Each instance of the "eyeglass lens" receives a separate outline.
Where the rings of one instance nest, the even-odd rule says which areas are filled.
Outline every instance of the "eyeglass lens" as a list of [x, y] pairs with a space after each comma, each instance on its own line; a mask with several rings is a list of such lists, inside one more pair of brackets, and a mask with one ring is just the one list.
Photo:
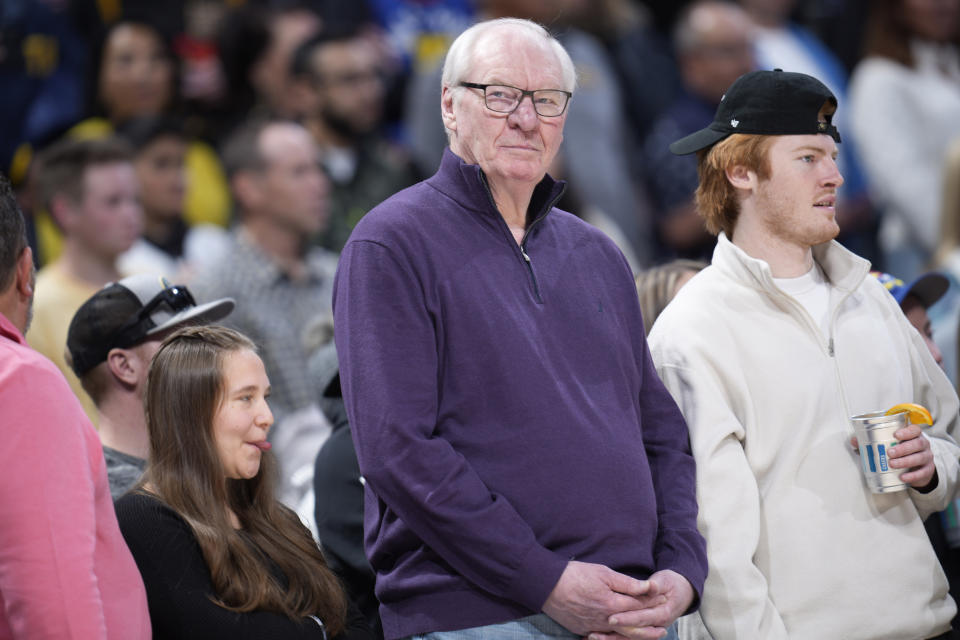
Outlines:
[[484, 92], [486, 106], [494, 111], [510, 113], [517, 108], [523, 97], [527, 94], [531, 95], [534, 108], [537, 113], [542, 116], [557, 116], [563, 113], [569, 96], [565, 91], [548, 89], [529, 91], [524, 91], [513, 87], [502, 85], [488, 85]]

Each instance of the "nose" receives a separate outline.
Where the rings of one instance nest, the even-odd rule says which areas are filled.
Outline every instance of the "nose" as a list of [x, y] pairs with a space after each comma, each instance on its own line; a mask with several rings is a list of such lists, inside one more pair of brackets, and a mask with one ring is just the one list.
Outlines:
[[523, 96], [515, 110], [508, 115], [508, 121], [512, 125], [528, 131], [533, 129], [539, 121], [539, 117], [534, 107], [532, 96]]
[[131, 68], [132, 74], [136, 81], [142, 85], [151, 85], [157, 81], [157, 77], [164, 71], [163, 61], [158, 60], [151, 56], [143, 56], [136, 59]]
[[322, 197], [326, 196], [329, 189], [329, 180], [323, 169], [318, 156], [317, 162], [311, 164], [302, 172], [300, 185], [310, 193], [313, 197]]
[[826, 164], [827, 168], [824, 178], [824, 183], [829, 186], [835, 187], [839, 187], [844, 183], [844, 179], [839, 169], [836, 159], [829, 156], [828, 155]]
[[325, 173], [318, 167], [314, 179], [315, 179], [315, 183], [314, 187], [317, 194], [318, 198], [326, 198], [329, 194], [331, 185], [329, 179]]
[[130, 199], [124, 208], [124, 214], [129, 225], [138, 228], [138, 234], [142, 231], [144, 215], [142, 205], [139, 199]]
[[274, 417], [268, 403], [265, 398], [261, 400], [261, 405], [255, 419], [256, 426], [265, 430], [267, 432], [274, 422]]

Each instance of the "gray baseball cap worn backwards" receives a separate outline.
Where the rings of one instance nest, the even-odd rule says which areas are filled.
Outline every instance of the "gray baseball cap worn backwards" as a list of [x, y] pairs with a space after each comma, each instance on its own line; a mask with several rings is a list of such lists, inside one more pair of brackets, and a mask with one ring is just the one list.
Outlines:
[[131, 276], [106, 285], [83, 304], [75, 314], [68, 329], [67, 345], [73, 370], [79, 378], [105, 360], [111, 349], [132, 347], [165, 330], [193, 324], [209, 323], [225, 317], [233, 310], [235, 303], [232, 298], [223, 298], [198, 306], [190, 292], [184, 285], [172, 285], [163, 277], [143, 274]]
[[[739, 77], [729, 88], [719, 104], [713, 121], [709, 126], [672, 143], [669, 148], [675, 155], [686, 155], [706, 148], [735, 133], [767, 135], [793, 135], [828, 134], [838, 143], [842, 142], [839, 133], [832, 123], [832, 117], [837, 105], [836, 97], [822, 82], [809, 75], [776, 69], [750, 72]], [[831, 108], [823, 109], [828, 102]]]

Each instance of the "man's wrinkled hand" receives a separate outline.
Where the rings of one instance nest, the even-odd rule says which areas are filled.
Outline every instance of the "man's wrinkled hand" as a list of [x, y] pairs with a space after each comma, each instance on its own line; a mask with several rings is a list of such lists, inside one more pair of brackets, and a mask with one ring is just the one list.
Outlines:
[[[612, 570], [602, 565], [575, 561], [570, 561], [543, 607], [543, 612], [572, 632], [585, 636], [593, 632], [609, 633], [614, 631], [614, 626], [608, 621], [613, 615], [648, 607], [663, 599], [659, 593], [651, 597], [647, 595], [650, 588], [650, 581], [642, 581]], [[662, 636], [649, 636], [655, 639]], [[644, 637], [633, 635], [628, 637]]]
[[663, 570], [655, 573], [647, 580], [650, 586], [647, 596], [652, 602], [651, 606], [613, 615], [607, 620], [613, 628], [614, 634], [604, 633], [595, 633], [590, 635], [590, 640], [608, 640], [619, 637], [636, 638], [644, 640], [660, 638], [666, 635], [666, 629], [691, 606], [695, 596], [692, 586], [683, 576], [671, 570]]

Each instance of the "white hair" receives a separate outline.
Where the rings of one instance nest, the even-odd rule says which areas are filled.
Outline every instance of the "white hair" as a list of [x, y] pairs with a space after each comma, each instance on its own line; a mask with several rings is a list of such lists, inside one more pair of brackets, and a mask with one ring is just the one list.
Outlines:
[[502, 30], [508, 29], [516, 32], [517, 36], [526, 38], [532, 43], [548, 45], [556, 56], [561, 67], [564, 89], [573, 92], [576, 86], [576, 73], [574, 63], [565, 49], [543, 26], [530, 20], [514, 18], [500, 18], [477, 23], [467, 29], [456, 38], [449, 49], [444, 62], [442, 74], [442, 86], [452, 88], [458, 87], [459, 82], [464, 81], [474, 62], [473, 55], [479, 44], [486, 38], [496, 35]]

